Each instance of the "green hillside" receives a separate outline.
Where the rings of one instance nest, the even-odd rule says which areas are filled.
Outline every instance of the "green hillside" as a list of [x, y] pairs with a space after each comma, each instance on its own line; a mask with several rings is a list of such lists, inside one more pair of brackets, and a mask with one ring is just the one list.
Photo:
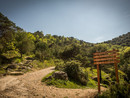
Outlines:
[[129, 46], [130, 46], [130, 32], [127, 33], [122, 35], [121, 35], [118, 37], [114, 38], [111, 40], [106, 41], [103, 43], [106, 43], [116, 45]]
[[[70, 80], [66, 81], [53, 79], [49, 81], [45, 81], [45, 78], [41, 81], [45, 82], [50, 85], [54, 85], [58, 87], [73, 88], [87, 87], [92, 88], [96, 88], [97, 86], [97, 72], [96, 67], [93, 63], [93, 53], [98, 52], [102, 52], [115, 49], [119, 50], [120, 56], [120, 63], [118, 64], [118, 68], [120, 84], [122, 85], [126, 85], [129, 87], [128, 88], [122, 88], [122, 86], [120, 90], [119, 93], [116, 85], [116, 87], [111, 85], [112, 84], [116, 84], [115, 81], [115, 77], [114, 68], [113, 64], [106, 65], [102, 65], [101, 68], [102, 80], [101, 82], [104, 87], [112, 87], [114, 88], [110, 88], [116, 92], [116, 93], [107, 92], [112, 96], [117, 93], [124, 97], [123, 94], [127, 95], [128, 91], [130, 84], [129, 86], [130, 78], [130, 44], [130, 32], [114, 39], [111, 41], [109, 41], [102, 43], [95, 44], [76, 39], [76, 38], [71, 37], [67, 37], [55, 35], [48, 34], [44, 35], [45, 34], [41, 31], [31, 32], [27, 32], [22, 29], [18, 27], [11, 21], [6, 17], [0, 13], [0, 75], [2, 76], [7, 75], [12, 73], [10, 72], [18, 72], [25, 73], [29, 71], [33, 71], [33, 69], [40, 69], [52, 66], [56, 66], [56, 70], [62, 71], [66, 72]], [[71, 84], [74, 86], [70, 87], [70, 85]]]

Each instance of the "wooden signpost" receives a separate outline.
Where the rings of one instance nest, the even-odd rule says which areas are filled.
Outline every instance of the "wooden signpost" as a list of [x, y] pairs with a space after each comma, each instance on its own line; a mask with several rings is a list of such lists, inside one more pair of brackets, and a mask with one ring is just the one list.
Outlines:
[[120, 51], [116, 50], [113, 49], [112, 51], [101, 52], [97, 52], [93, 54], [94, 61], [94, 65], [97, 65], [97, 72], [98, 86], [98, 93], [100, 93], [100, 73], [99, 69], [100, 71], [99, 66], [101, 64], [114, 64], [115, 66], [116, 79], [117, 83], [119, 83], [118, 72], [118, 67], [117, 64], [121, 61], [118, 59], [121, 59], [117, 56], [119, 56], [119, 53], [118, 52]]

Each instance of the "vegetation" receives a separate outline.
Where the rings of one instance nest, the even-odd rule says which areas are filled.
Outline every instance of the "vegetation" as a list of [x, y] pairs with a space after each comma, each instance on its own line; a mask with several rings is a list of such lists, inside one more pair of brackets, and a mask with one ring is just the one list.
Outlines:
[[88, 75], [87, 71], [83, 71], [80, 67], [81, 64], [80, 63], [75, 61], [70, 61], [72, 62], [67, 62], [65, 68], [66, 69], [64, 69], [67, 74], [69, 78], [82, 84], [83, 85], [87, 85]]
[[[110, 88], [109, 92], [110, 96], [117, 96], [115, 95], [120, 94], [121, 96], [125, 96], [121, 94], [129, 95], [128, 92], [129, 87], [125, 83], [129, 84], [130, 82], [130, 32], [114, 39], [113, 40], [102, 43], [95, 44], [86, 42], [72, 37], [68, 37], [46, 34], [46, 35], [41, 31], [31, 32], [27, 32], [22, 29], [18, 27], [11, 21], [1, 13], [0, 14], [0, 74], [4, 74], [8, 72], [8, 69], [14, 68], [16, 72], [17, 71], [22, 70], [28, 71], [26, 69], [27, 67], [36, 69], [37, 68], [39, 69], [51, 66], [56, 66], [56, 69], [62, 71], [66, 72], [69, 78], [69, 80], [67, 81], [55, 79], [47, 80], [46, 82], [43, 78], [44, 83], [45, 82], [49, 85], [54, 85], [58, 87], [72, 88], [93, 87], [93, 88], [97, 86], [97, 73], [96, 66], [93, 65], [93, 53], [97, 52], [101, 52], [109, 50], [118, 49], [120, 54], [120, 63], [118, 64], [119, 68], [119, 75], [120, 81], [123, 85], [124, 86], [119, 85], [119, 87], [110, 84], [115, 81], [115, 77], [114, 68], [112, 64], [106, 65], [102, 65], [101, 70], [102, 77], [102, 81], [101, 82], [104, 87], [110, 87]], [[103, 96], [109, 96], [107, 93], [104, 93]], [[16, 66], [17, 67], [13, 67], [11, 66]], [[128, 89], [124, 88], [128, 87]], [[116, 92], [114, 93], [111, 92]]]
[[109, 89], [110, 90], [108, 90], [104, 92], [103, 93], [102, 95], [98, 95], [98, 98], [129, 98], [130, 96], [130, 92], [129, 94], [130, 88], [130, 84], [126, 83], [122, 83], [124, 84], [119, 84], [111, 85]]
[[106, 43], [116, 45], [129, 46], [130, 46], [130, 32], [126, 33], [128, 34], [124, 34], [118, 37], [114, 38], [111, 40], [106, 41], [103, 43]]

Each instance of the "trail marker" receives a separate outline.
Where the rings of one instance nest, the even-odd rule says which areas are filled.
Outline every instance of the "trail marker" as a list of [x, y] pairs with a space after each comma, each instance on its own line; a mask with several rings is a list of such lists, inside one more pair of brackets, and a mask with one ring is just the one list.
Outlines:
[[114, 49], [111, 51], [99, 52], [93, 53], [94, 65], [97, 65], [97, 72], [98, 86], [98, 93], [100, 93], [100, 73], [99, 69], [100, 71], [99, 66], [101, 64], [114, 64], [115, 66], [116, 79], [117, 83], [119, 83], [118, 72], [118, 68], [117, 64], [121, 61], [119, 59], [121, 58], [117, 56], [119, 56], [119, 52], [118, 54], [119, 51]]

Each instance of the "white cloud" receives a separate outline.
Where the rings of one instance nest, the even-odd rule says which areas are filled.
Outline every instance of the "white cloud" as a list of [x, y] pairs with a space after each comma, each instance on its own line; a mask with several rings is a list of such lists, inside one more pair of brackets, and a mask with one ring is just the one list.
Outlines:
[[97, 42], [103, 42], [104, 41], [104, 37], [102, 36], [98, 37], [95, 39], [95, 42], [99, 43]]

